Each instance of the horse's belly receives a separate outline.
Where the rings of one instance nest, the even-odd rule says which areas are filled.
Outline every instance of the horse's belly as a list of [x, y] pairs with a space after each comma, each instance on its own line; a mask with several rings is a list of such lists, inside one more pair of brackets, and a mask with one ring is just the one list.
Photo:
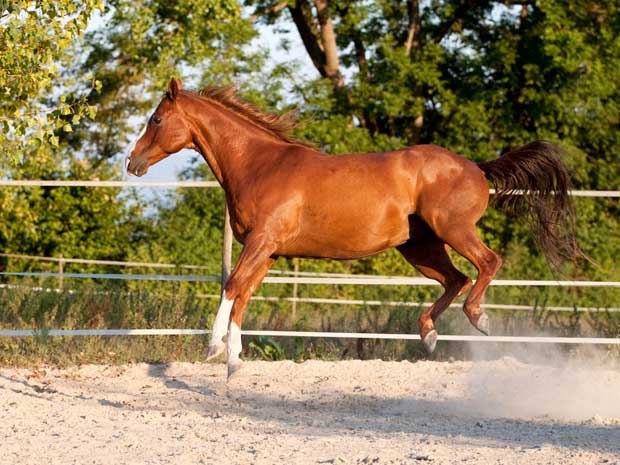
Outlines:
[[381, 208], [374, 208], [365, 206], [354, 211], [350, 210], [313, 212], [309, 211], [303, 218], [299, 234], [288, 244], [287, 251], [284, 255], [291, 255], [311, 257], [321, 257], [339, 259], [352, 259], [366, 257], [394, 247], [408, 240], [410, 234], [408, 218], [409, 213], [405, 207], [393, 205], [386, 205]]

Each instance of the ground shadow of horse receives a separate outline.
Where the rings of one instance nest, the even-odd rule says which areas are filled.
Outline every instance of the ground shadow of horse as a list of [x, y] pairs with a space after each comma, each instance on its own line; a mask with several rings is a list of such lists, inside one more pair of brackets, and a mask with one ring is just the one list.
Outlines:
[[147, 372], [149, 376], [161, 379], [166, 387], [170, 389], [178, 389], [188, 391], [197, 394], [213, 396], [215, 391], [207, 387], [203, 386], [192, 386], [174, 376], [169, 376], [165, 374], [169, 366], [168, 364], [149, 364]]
[[[210, 415], [214, 408], [242, 417], [272, 424], [276, 422], [290, 434], [308, 436], [328, 436], [346, 431], [377, 434], [414, 433], [424, 436], [446, 438], [449, 434], [454, 444], [465, 444], [478, 443], [487, 447], [507, 447], [538, 448], [544, 445], [608, 452], [620, 452], [620, 425], [608, 425], [562, 421], [542, 418], [532, 419], [493, 418], [476, 414], [466, 399], [440, 400], [427, 400], [413, 397], [394, 399], [379, 398], [361, 393], [326, 391], [304, 400], [275, 396], [243, 386], [235, 385], [234, 381], [224, 388], [221, 378], [214, 377], [211, 386], [197, 386], [176, 376], [172, 379], [167, 374], [167, 366], [161, 365], [149, 372], [153, 376], [161, 378], [169, 389], [186, 390], [203, 396], [180, 400], [185, 407], [203, 415]], [[223, 389], [227, 392], [225, 396], [218, 394]]]

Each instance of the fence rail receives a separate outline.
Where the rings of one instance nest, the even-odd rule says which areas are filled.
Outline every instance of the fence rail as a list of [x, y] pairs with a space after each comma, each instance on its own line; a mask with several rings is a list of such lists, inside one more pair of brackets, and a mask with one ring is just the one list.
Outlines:
[[79, 180], [0, 180], [0, 186], [11, 187], [136, 187], [141, 188], [164, 187], [210, 188], [221, 187], [217, 181], [117, 181], [101, 181], [95, 180], [91, 181]]
[[155, 268], [176, 269], [174, 268], [193, 269], [207, 269], [210, 267], [199, 265], [191, 265], [179, 264], [181, 265], [163, 263], [149, 262], [139, 262], [123, 261], [109, 260], [87, 259], [77, 258], [55, 257], [48, 257], [31, 255], [8, 253], [0, 253], [0, 257], [10, 258], [23, 260], [42, 261], [69, 264], [69, 263], [80, 264], [90, 264], [110, 266], [133, 267]]
[[[425, 285], [440, 286], [438, 282], [427, 278], [417, 277], [411, 277], [385, 276], [379, 277], [364, 275], [359, 275], [354, 277], [320, 277], [304, 276], [300, 277], [288, 276], [284, 277], [268, 276], [264, 278], [263, 283], [280, 284], [317, 284], [350, 285]], [[0, 276], [32, 277], [37, 278], [64, 278], [154, 281], [193, 282], [221, 282], [221, 275], [174, 275], [140, 274], [96, 273], [66, 273], [44, 272], [0, 272]], [[490, 285], [497, 286], [580, 287], [620, 287], [620, 282], [612, 281], [573, 281], [567, 280], [563, 281], [547, 280], [493, 280]]]
[[[162, 335], [205, 335], [210, 334], [210, 330], [184, 329], [99, 329], [97, 330], [0, 330], [0, 337], [23, 337], [94, 336], [139, 336]], [[439, 335], [437, 340], [450, 341], [500, 343], [533, 343], [556, 344], [571, 344], [620, 345], [620, 338], [551, 337], [507, 336], [446, 335]], [[240, 334], [248, 336], [293, 337], [322, 338], [405, 340], [420, 340], [420, 336], [416, 334], [357, 333], [335, 332], [286, 331], [242, 330]]]
[[[217, 181], [104, 181], [94, 180], [90, 181], [84, 180], [0, 180], [0, 186], [13, 187], [119, 187], [152, 188], [156, 187], [181, 188], [210, 188], [221, 187]], [[616, 190], [572, 190], [569, 194], [578, 197], [620, 198], [620, 191]], [[525, 192], [516, 190], [513, 193], [519, 196]], [[491, 194], [495, 193], [495, 189], [490, 189]]]
[[[360, 299], [341, 299], [306, 297], [283, 297], [252, 295], [251, 301], [275, 302], [308, 303], [359, 306], [411, 307], [418, 307], [427, 308], [433, 305], [433, 302], [397, 301], [368, 300]], [[484, 303], [480, 305], [481, 309], [490, 310], [544, 311], [561, 312], [610, 313], [620, 313], [620, 307], [591, 307], [569, 306], [526, 305], [510, 304]], [[26, 289], [31, 291], [75, 294], [79, 292], [73, 289], [7, 284], [0, 284], [0, 289]], [[207, 299], [218, 300], [222, 298], [219, 294], [208, 294], [196, 293], [195, 297], [199, 299]], [[463, 307], [461, 303], [449, 304], [449, 308], [458, 308]], [[96, 294], [110, 294], [110, 291], [95, 291]], [[129, 294], [133, 291], [123, 291]]]

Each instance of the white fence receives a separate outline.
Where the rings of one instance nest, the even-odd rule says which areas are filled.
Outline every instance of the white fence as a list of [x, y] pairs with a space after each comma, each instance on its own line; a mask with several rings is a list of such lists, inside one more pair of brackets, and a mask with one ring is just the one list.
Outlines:
[[[426, 285], [439, 286], [438, 282], [427, 278], [415, 277], [381, 276], [360, 275], [356, 277], [296, 277], [292, 276], [282, 277], [276, 277], [268, 276], [263, 279], [262, 283], [279, 284], [323, 284], [346, 285], [385, 285], [400, 286], [407, 285], [412, 286]], [[107, 273], [66, 273], [44, 272], [0, 272], [0, 276], [30, 277], [37, 278], [61, 278], [151, 281], [202, 282], [221, 282], [221, 275], [174, 275]], [[620, 287], [620, 282], [612, 281], [570, 281], [542, 280], [493, 280], [490, 286], [529, 286], [552, 287]]]
[[[64, 273], [61, 266], [65, 263], [97, 264], [134, 267], [204, 269], [197, 265], [181, 265], [135, 262], [126, 262], [57, 257], [38, 257], [15, 254], [0, 254], [12, 258], [40, 259], [58, 262], [61, 268], [60, 273], [42, 272], [1, 272], [5, 276], [34, 277], [92, 279], [216, 282], [221, 280], [222, 276], [91, 273]], [[264, 283], [369, 285], [439, 285], [435, 281], [424, 278], [410, 277], [342, 275], [322, 273], [292, 272], [295, 276], [266, 276]], [[121, 181], [30, 181], [0, 180], [0, 186], [13, 187], [126, 187], [140, 188], [167, 187], [207, 188], [220, 187], [216, 181], [137, 182]], [[194, 335], [209, 334], [209, 330], [177, 329], [103, 329], [99, 330], [0, 330], [0, 337], [49, 336], [115, 336], [138, 335]], [[441, 335], [438, 340], [455, 341], [498, 342], [594, 344], [620, 345], [620, 338], [529, 337], [451, 335]], [[280, 337], [353, 338], [419, 340], [419, 335], [402, 334], [353, 333], [279, 331], [242, 331], [242, 334]], [[574, 287], [620, 287], [620, 282], [533, 280], [494, 280], [490, 285], [497, 286], [551, 286]], [[355, 305], [387, 305], [394, 306], [403, 304], [428, 306], [430, 303], [413, 303], [328, 299], [301, 299], [294, 297], [281, 299], [296, 302], [307, 302]], [[572, 191], [571, 195], [578, 197], [620, 198], [620, 191]], [[486, 308], [523, 309], [532, 307], [525, 306], [490, 304]], [[605, 309], [587, 308], [580, 311], [620, 311], [616, 308]], [[569, 311], [572, 307], [548, 307], [560, 311]], [[231, 251], [224, 248], [223, 253], [224, 262]], [[280, 299], [258, 296], [254, 298], [267, 300]], [[206, 296], [213, 299], [218, 296]], [[227, 274], [224, 268], [223, 275]]]
[[[0, 337], [43, 337], [54, 336], [58, 337], [77, 336], [140, 336], [163, 335], [210, 335], [210, 330], [177, 329], [101, 329], [99, 330], [0, 330]], [[620, 345], [620, 338], [593, 338], [571, 337], [538, 337], [516, 336], [487, 336], [465, 335], [439, 335], [438, 340], [448, 341], [473, 342], [516, 343], [570, 344]], [[338, 332], [284, 331], [255, 330], [242, 330], [240, 334], [250, 336], [291, 337], [357, 339], [411, 340], [420, 340], [420, 336], [415, 334], [356, 333]]]
[[[0, 186], [13, 187], [124, 187], [148, 188], [161, 187], [175, 188], [184, 187], [190, 188], [203, 187], [220, 187], [218, 181], [98, 181], [76, 180], [0, 180]], [[604, 190], [575, 190], [570, 192], [571, 196], [580, 197], [620, 198], [620, 191]], [[523, 194], [523, 191], [515, 191], [514, 194]], [[495, 193], [495, 189], [490, 189], [491, 194]]]

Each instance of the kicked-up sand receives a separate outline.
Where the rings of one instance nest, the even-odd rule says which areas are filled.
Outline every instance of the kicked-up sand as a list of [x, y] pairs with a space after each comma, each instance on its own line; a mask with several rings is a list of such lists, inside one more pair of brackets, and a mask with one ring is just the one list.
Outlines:
[[65, 369], [0, 369], [0, 464], [425, 464], [620, 464], [620, 370], [565, 364], [557, 368], [504, 358], [492, 361], [464, 362], [397, 362], [369, 361], [245, 362], [241, 371], [227, 384], [225, 364], [174, 363], [167, 365], [87, 366]]

